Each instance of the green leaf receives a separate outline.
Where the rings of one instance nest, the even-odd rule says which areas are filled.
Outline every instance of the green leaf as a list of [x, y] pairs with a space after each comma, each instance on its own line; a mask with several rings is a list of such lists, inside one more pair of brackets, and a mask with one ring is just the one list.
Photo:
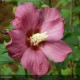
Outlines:
[[[16, 6], [14, 6], [13, 8], [13, 12], [14, 14], [16, 10]], [[11, 28], [12, 30], [12, 27]]]
[[47, 7], [51, 6], [51, 1], [49, 0], [41, 0], [41, 4], [43, 5], [40, 6], [46, 5], [48, 5], [44, 7], [46, 7], [49, 6]]
[[17, 4], [17, 0], [6, 0], [6, 2], [11, 3]]
[[80, 6], [76, 6], [75, 8], [74, 6], [73, 12], [76, 13], [80, 13]]
[[25, 75], [26, 73], [24, 68], [20, 65], [18, 65], [18, 72], [17, 70], [16, 75]]
[[[15, 75], [22, 75], [22, 76], [16, 76], [16, 77], [18, 80], [25, 80], [25, 75], [26, 75], [25, 69], [21, 65], [18, 65], [18, 71], [15, 73]], [[24, 76], [23, 76], [24, 75]]]
[[31, 2], [33, 3], [38, 7], [42, 6], [41, 5], [41, 0], [17, 0], [17, 2], [18, 4], [26, 2]]
[[65, 68], [67, 69], [61, 69], [61, 74], [64, 75], [70, 75], [71, 73], [71, 69], [69, 68]]
[[46, 74], [49, 75], [58, 75], [58, 71], [56, 70], [52, 70], [54, 71], [50, 71]]
[[77, 61], [80, 59], [80, 50], [77, 45], [76, 47], [74, 47], [72, 55], [72, 60]]
[[78, 19], [76, 19], [73, 23], [74, 26], [78, 26], [76, 25], [80, 24], [80, 20]]
[[73, 48], [74, 48], [74, 46], [78, 45], [78, 39], [77, 35], [73, 34], [69, 35], [66, 37], [64, 39], [67, 44]]
[[[7, 31], [11, 30], [12, 28], [13, 30], [13, 26], [11, 24], [7, 27]], [[15, 8], [15, 7], [14, 6], [14, 8]]]
[[0, 55], [7, 51], [5, 47], [5, 44], [0, 44]]
[[12, 2], [17, 0], [5, 0], [8, 2]]
[[10, 75], [12, 72], [11, 68], [8, 66], [3, 65], [5, 66], [1, 69], [2, 75]]
[[45, 7], [50, 7], [48, 5], [44, 4], [40, 7], [44, 8]]
[[58, 2], [56, 6], [57, 7], [62, 6], [60, 5], [64, 6], [68, 4], [68, 3], [72, 1], [70, 0], [62, 0], [58, 1]]
[[80, 61], [77, 62], [76, 71], [76, 75], [80, 75]]
[[7, 52], [1, 55], [0, 56], [0, 65], [6, 64], [12, 62], [14, 62], [14, 60], [10, 57], [9, 56]]
[[70, 16], [70, 9], [68, 7], [67, 9], [63, 9], [62, 8], [61, 13], [64, 18], [69, 18]]

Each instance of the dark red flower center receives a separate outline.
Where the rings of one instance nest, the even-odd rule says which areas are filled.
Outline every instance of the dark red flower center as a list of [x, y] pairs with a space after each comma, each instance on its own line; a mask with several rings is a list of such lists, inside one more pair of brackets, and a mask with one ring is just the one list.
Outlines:
[[48, 36], [46, 32], [40, 33], [38, 31], [36, 32], [37, 31], [34, 32], [31, 30], [27, 32], [26, 37], [26, 42], [28, 47], [35, 48], [35, 49], [39, 47], [38, 46], [42, 44]]

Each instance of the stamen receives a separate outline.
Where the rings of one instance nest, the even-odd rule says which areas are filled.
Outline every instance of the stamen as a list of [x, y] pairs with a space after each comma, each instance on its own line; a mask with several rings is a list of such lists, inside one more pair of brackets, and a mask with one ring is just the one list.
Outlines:
[[31, 44], [35, 46], [39, 44], [39, 43], [43, 41], [48, 37], [47, 32], [43, 32], [45, 33], [38, 33], [31, 36], [30, 39]]

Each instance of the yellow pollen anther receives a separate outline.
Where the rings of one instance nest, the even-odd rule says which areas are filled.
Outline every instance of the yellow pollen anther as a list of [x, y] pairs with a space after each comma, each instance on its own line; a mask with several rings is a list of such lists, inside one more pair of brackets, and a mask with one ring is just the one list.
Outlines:
[[43, 32], [45, 33], [37, 33], [31, 36], [30, 39], [31, 44], [35, 45], [34, 46], [39, 44], [39, 43], [43, 41], [48, 37], [47, 32]]

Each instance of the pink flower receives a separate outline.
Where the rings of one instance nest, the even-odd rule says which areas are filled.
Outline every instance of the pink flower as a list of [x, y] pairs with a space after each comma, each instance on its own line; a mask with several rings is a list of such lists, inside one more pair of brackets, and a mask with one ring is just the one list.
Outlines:
[[7, 47], [9, 54], [12, 58], [19, 59], [21, 61], [21, 65], [28, 70], [29, 70], [32, 75], [44, 75], [48, 72], [50, 68], [50, 64], [48, 60], [49, 59], [55, 62], [63, 62], [67, 55], [68, 54], [72, 52], [72, 50], [66, 43], [61, 40], [63, 36], [64, 28], [64, 26], [62, 18], [59, 12], [54, 8], [47, 8], [49, 7], [42, 9], [38, 9], [31, 3], [24, 3], [20, 5], [16, 8], [15, 17], [15, 19], [11, 22], [14, 27], [14, 30], [10, 30], [9, 32], [10, 38], [11, 36], [11, 40], [8, 44]]

